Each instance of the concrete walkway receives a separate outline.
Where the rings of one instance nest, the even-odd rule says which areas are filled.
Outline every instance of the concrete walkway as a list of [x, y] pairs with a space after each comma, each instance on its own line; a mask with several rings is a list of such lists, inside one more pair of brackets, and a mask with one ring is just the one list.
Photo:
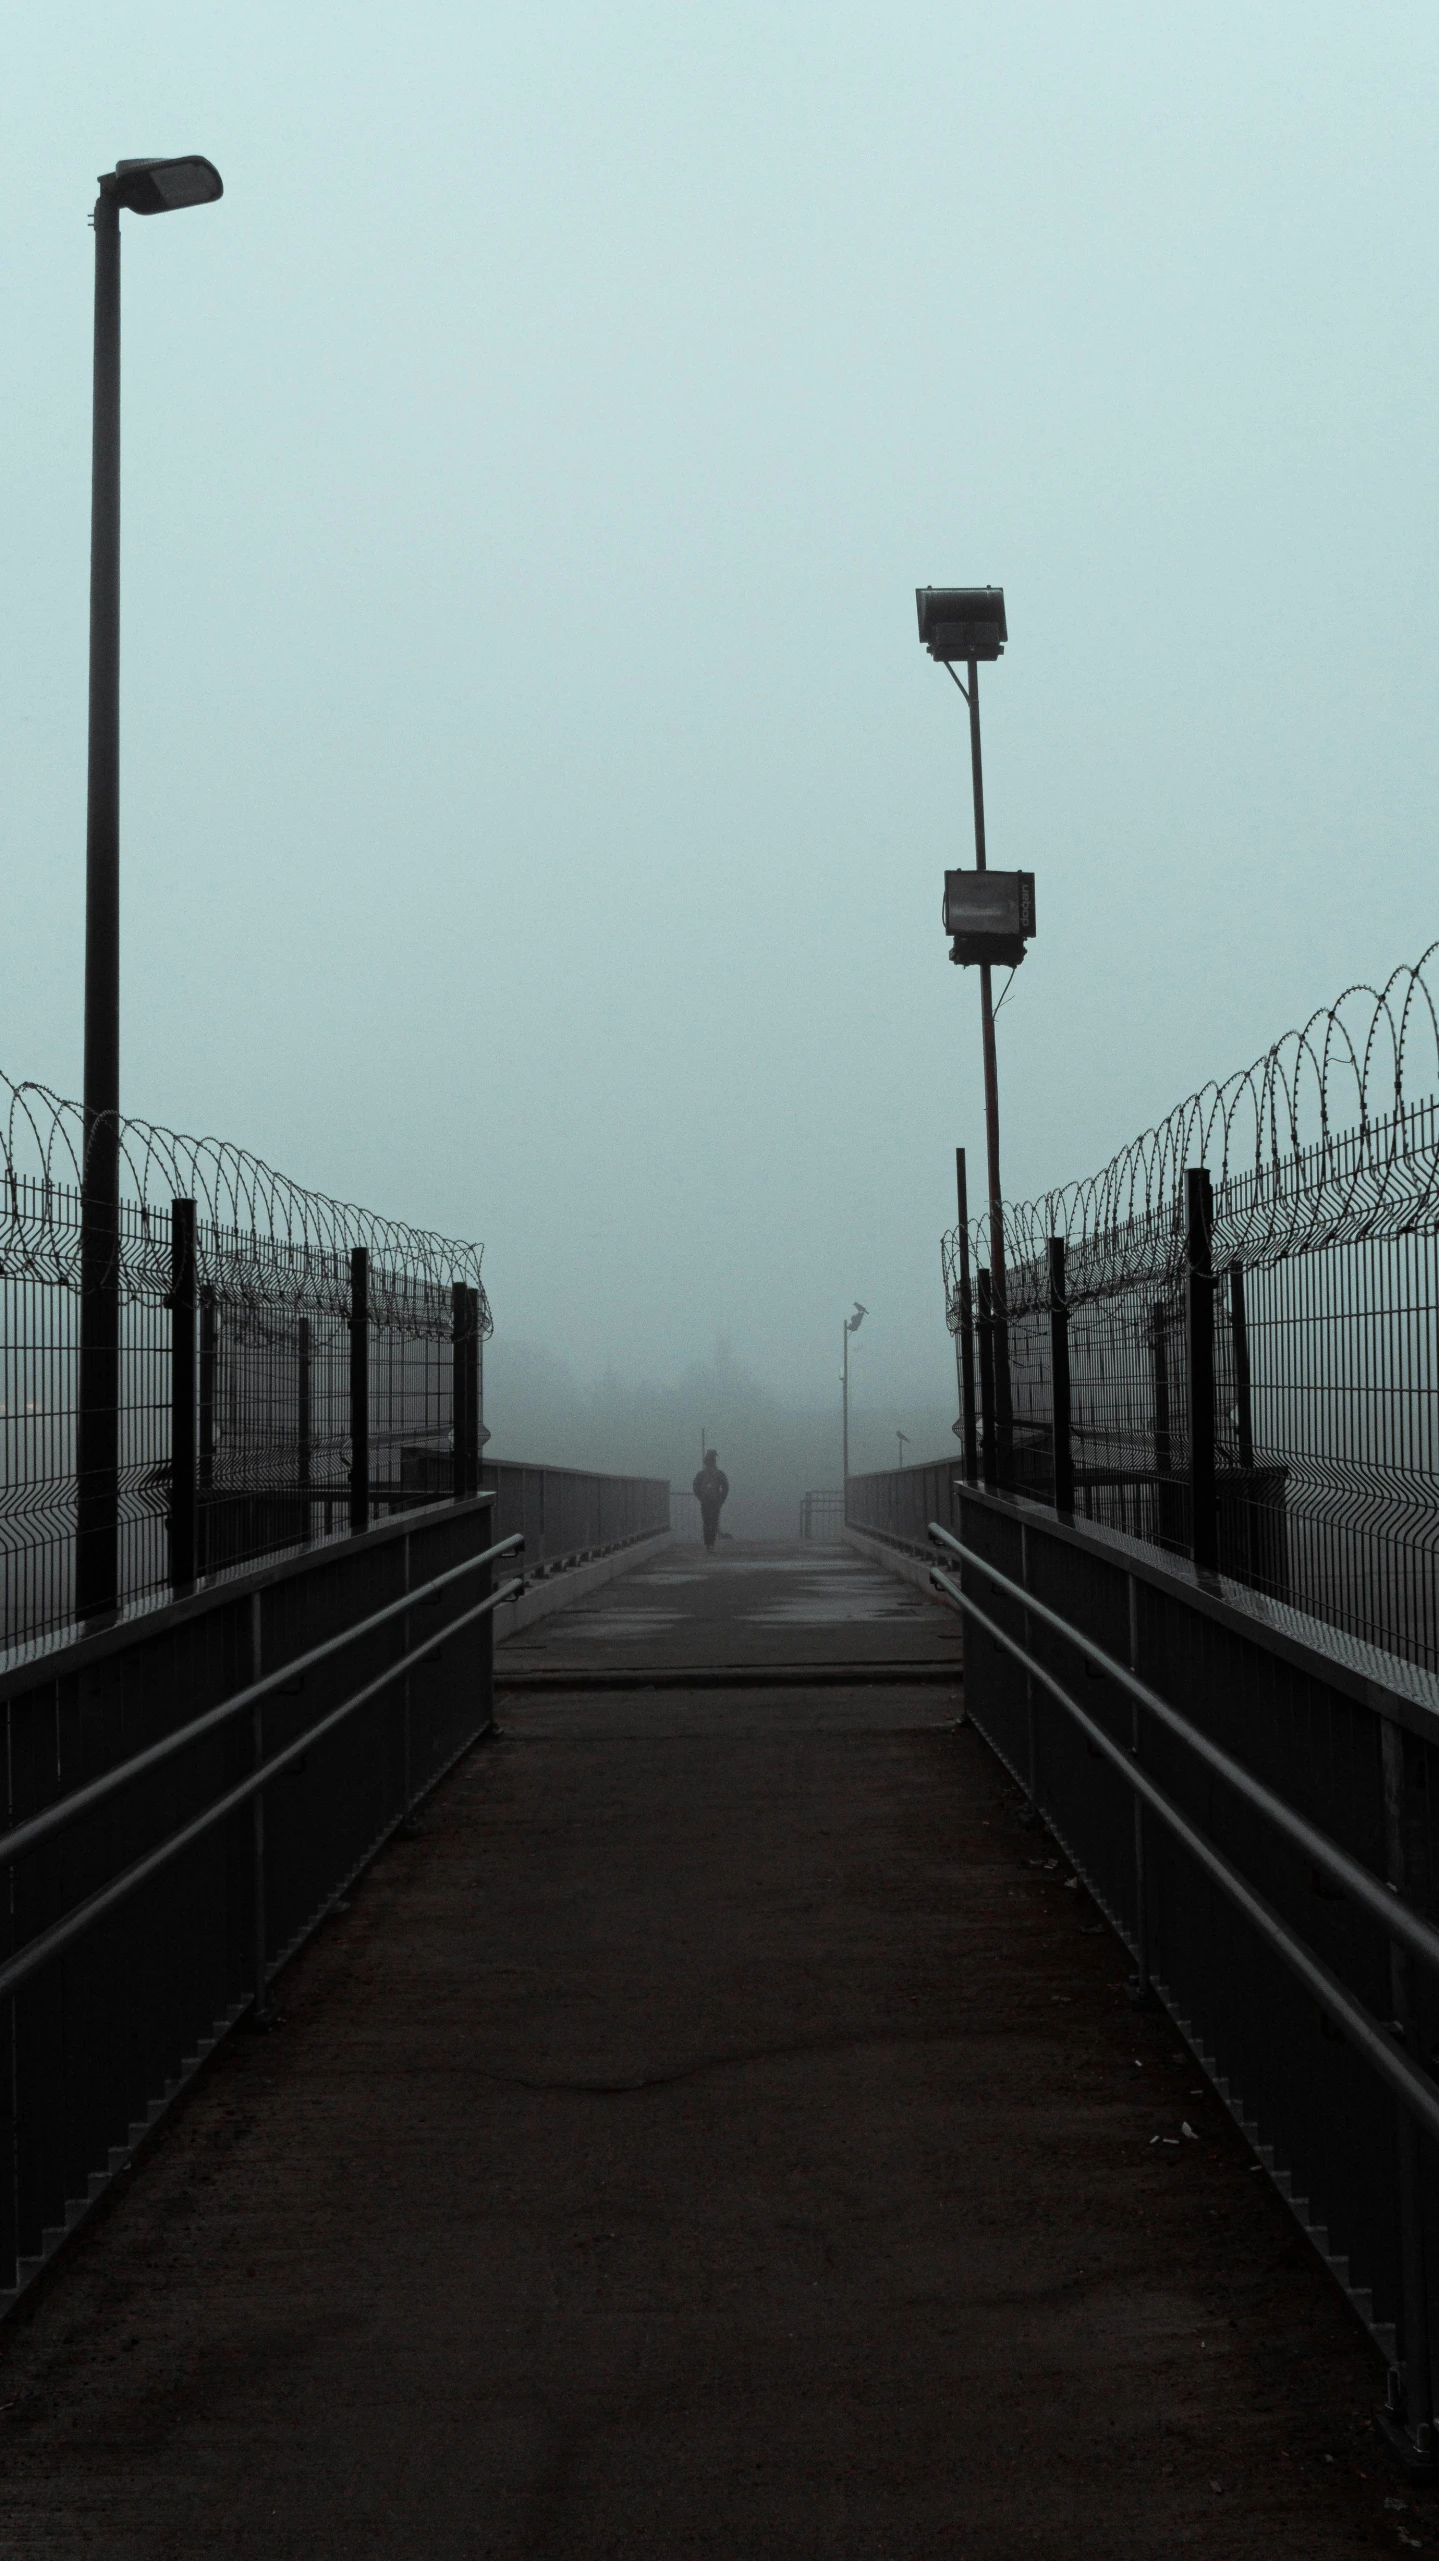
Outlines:
[[723, 1547], [672, 1551], [505, 1649], [501, 1736], [476, 1752], [283, 1979], [281, 2027], [230, 2041], [125, 2187], [0, 2341], [0, 2552], [17, 2560], [190, 2561], [217, 2553], [274, 2561], [602, 2561], [788, 2555], [815, 2561], [1102, 2561], [1163, 2554], [1328, 2556], [1435, 2541], [1435, 2514], [1380, 2454], [1369, 2421], [1378, 2372], [1346, 2309], [1161, 2017], [1134, 2017], [1122, 1993], [1126, 1959], [971, 1730], [956, 1730], [956, 1629], [937, 1604], [845, 1553]]

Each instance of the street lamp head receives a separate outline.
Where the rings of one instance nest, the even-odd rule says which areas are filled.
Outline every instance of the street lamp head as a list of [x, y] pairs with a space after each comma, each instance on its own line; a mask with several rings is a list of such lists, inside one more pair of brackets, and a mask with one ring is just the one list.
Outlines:
[[98, 180], [102, 194], [122, 208], [147, 216], [215, 201], [224, 193], [221, 178], [213, 163], [201, 155], [188, 155], [176, 158], [123, 160]]
[[854, 1313], [847, 1321], [846, 1330], [851, 1334], [857, 1331], [868, 1311], [861, 1303], [856, 1302]]
[[994, 661], [1000, 656], [1008, 637], [1003, 588], [925, 588], [915, 590], [920, 641], [936, 661]]

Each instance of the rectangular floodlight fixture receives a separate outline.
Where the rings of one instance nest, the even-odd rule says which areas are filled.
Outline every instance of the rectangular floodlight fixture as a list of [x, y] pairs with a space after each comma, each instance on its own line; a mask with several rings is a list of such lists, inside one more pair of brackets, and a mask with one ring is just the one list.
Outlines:
[[916, 589], [919, 638], [936, 661], [997, 660], [1008, 638], [1003, 589], [994, 587], [939, 589]]
[[946, 870], [943, 915], [944, 930], [952, 936], [951, 960], [957, 965], [1019, 966], [1025, 955], [1025, 943], [1035, 935], [1035, 875], [1025, 872]]

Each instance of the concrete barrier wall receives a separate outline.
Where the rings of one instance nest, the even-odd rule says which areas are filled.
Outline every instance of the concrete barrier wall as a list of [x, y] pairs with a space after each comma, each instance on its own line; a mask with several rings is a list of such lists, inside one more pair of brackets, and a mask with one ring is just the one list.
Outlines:
[[666, 1530], [597, 1559], [538, 1578], [518, 1600], [495, 1611], [496, 1645], [502, 1644], [538, 1620], [567, 1607], [620, 1576], [637, 1568], [671, 1544], [673, 1534]]
[[842, 1533], [844, 1543], [868, 1561], [878, 1564], [925, 1592], [927, 1596], [934, 1597], [929, 1578], [930, 1558], [918, 1556], [846, 1525]]

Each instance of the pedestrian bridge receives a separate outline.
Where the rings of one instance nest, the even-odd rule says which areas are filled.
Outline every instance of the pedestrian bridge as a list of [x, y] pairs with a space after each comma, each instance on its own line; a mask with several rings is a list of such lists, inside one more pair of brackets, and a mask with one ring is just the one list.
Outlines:
[[[288, 1663], [253, 1745], [247, 1709], [227, 1765], [169, 1784], [168, 1824], [272, 1771], [185, 1855], [185, 1893], [230, 1914], [232, 2035], [214, 2032], [113, 2160], [0, 2336], [0, 2554], [38, 2556], [465, 2556], [942, 2556], [1336, 2553], [1419, 2526], [1426, 2493], [1384, 2467], [1368, 2417], [1376, 2379], [1365, 2337], [1162, 2006], [1128, 1999], [1129, 1954], [1020, 1787], [965, 1716], [960, 1622], [905, 1558], [831, 1548], [638, 1542], [605, 1582], [581, 1564], [553, 1581], [547, 1615], [464, 1553], [463, 1503], [251, 1578], [228, 1620], [178, 1604], [152, 1641], [189, 1644], [190, 1673]], [[342, 1613], [312, 1592], [302, 1661], [295, 1590], [353, 1567], [368, 1556], [368, 1606], [412, 1669], [306, 1746], [337, 1700], [316, 1637]], [[367, 1716], [363, 1744], [395, 1777], [328, 1849], [339, 1893], [282, 1883]], [[446, 1683], [504, 1609], [491, 1727], [467, 1742]], [[142, 1847], [103, 1798], [71, 1859], [70, 1894]], [[62, 2052], [62, 2023], [36, 1996], [21, 2031]], [[80, 2182], [92, 2164], [58, 2096], [50, 2112]], [[115, 1908], [115, 1930], [156, 1926], [143, 1883]], [[255, 1905], [255, 1803], [270, 1902]], [[162, 1955], [178, 1983], [193, 1952], [173, 1942]], [[71, 1990], [98, 2004], [104, 1966]]]

